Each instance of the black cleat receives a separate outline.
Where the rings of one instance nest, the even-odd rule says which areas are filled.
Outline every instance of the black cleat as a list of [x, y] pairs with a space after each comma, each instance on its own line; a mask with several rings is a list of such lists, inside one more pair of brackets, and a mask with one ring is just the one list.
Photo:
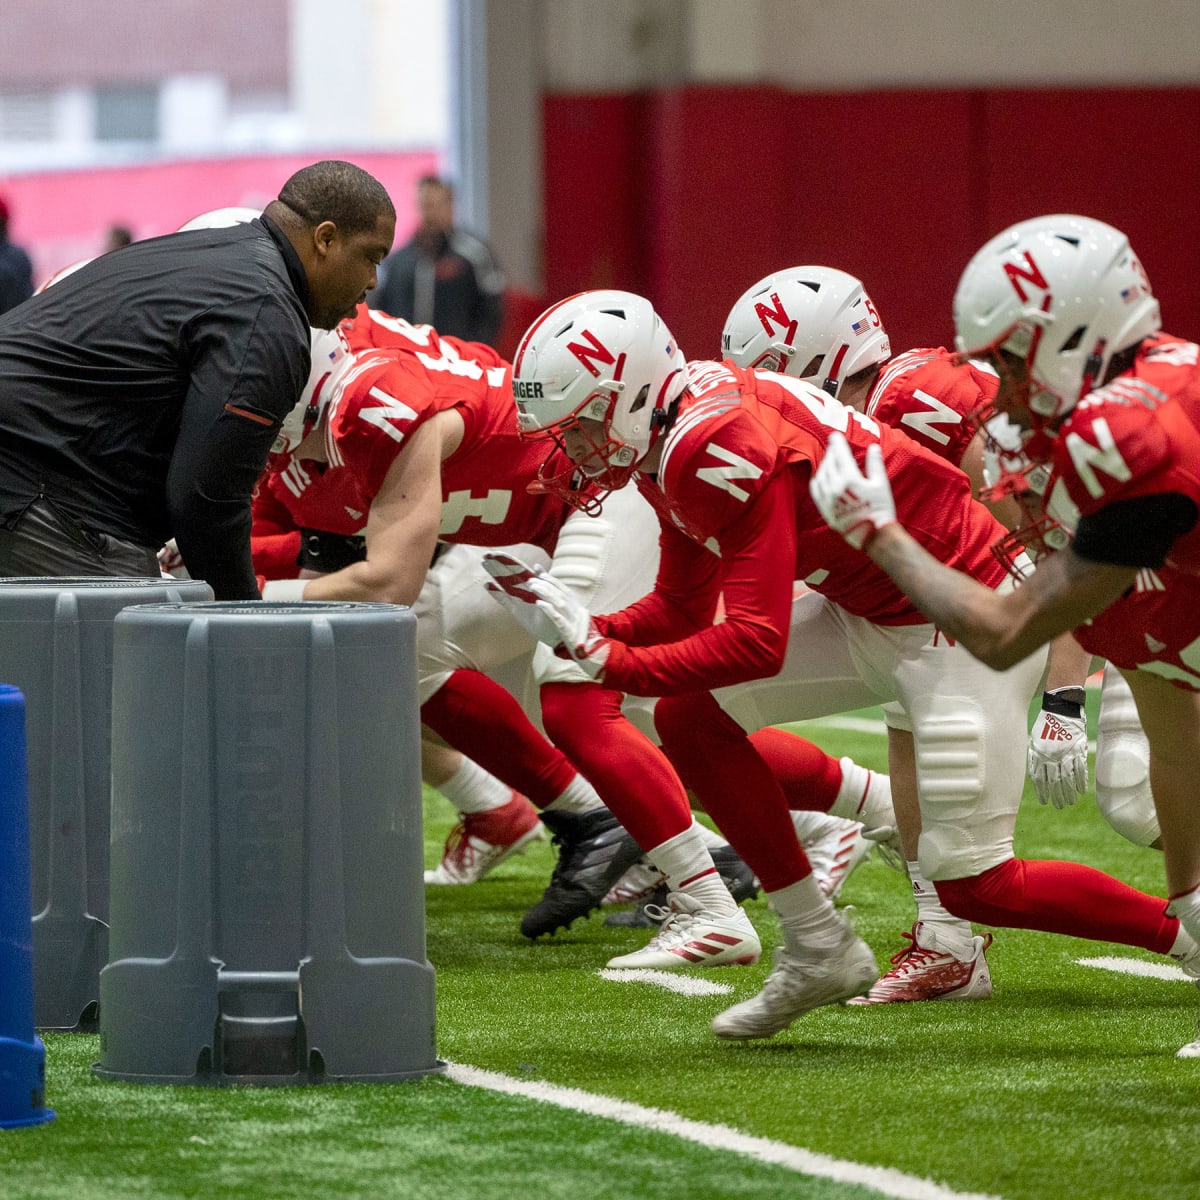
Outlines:
[[740, 857], [731, 845], [727, 844], [712, 850], [712, 858], [717, 869], [735, 901], [740, 904], [747, 899], [753, 899], [758, 895], [759, 889], [758, 881], [750, 868]]
[[520, 928], [523, 935], [532, 939], [569, 927], [576, 918], [585, 917], [599, 906], [611, 885], [635, 862], [642, 858], [642, 850], [609, 810], [603, 808], [585, 813], [544, 811], [540, 818], [553, 835], [552, 842], [558, 849], [558, 858], [550, 882], [541, 899], [523, 917]]
[[[753, 872], [737, 854], [730, 844], [712, 849], [713, 862], [735, 901], [740, 904], [745, 900], [755, 898], [759, 892], [758, 882]], [[605, 925], [613, 927], [655, 927], [662, 923], [647, 913], [648, 906], [666, 907], [669, 889], [664, 882], [648, 898], [631, 910], [613, 913], [605, 919]]]

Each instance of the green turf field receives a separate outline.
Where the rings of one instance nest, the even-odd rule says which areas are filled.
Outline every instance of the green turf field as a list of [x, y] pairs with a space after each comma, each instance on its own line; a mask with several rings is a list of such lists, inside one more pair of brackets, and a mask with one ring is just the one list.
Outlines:
[[[1081, 966], [1081, 957], [1115, 957], [1164, 962], [1145, 952], [1039, 934], [999, 930], [989, 956], [997, 993], [990, 1002], [822, 1009], [766, 1043], [723, 1044], [707, 1031], [713, 1014], [759, 987], [768, 965], [713, 970], [698, 977], [733, 988], [730, 995], [680, 995], [646, 983], [613, 982], [597, 974], [607, 958], [645, 940], [645, 931], [605, 928], [600, 914], [553, 940], [530, 946], [517, 931], [518, 920], [543, 887], [551, 865], [550, 844], [541, 842], [476, 886], [428, 892], [428, 952], [438, 971], [438, 1053], [457, 1067], [483, 1068], [527, 1086], [558, 1085], [628, 1104], [607, 1117], [458, 1082], [459, 1073], [408, 1084], [212, 1090], [101, 1083], [90, 1074], [99, 1039], [86, 1035], [47, 1035], [47, 1102], [59, 1114], [52, 1124], [0, 1133], [0, 1200], [91, 1200], [102, 1197], [468, 1197], [482, 1200], [767, 1197], [837, 1200], [892, 1194], [925, 1200], [967, 1193], [1016, 1200], [1196, 1200], [1200, 1195], [1200, 1060], [1175, 1059], [1177, 1046], [1194, 1037], [1200, 997], [1192, 984]], [[1063, 813], [1039, 806], [1029, 789], [1018, 829], [1018, 852], [1028, 857], [1072, 856], [1154, 892], [1162, 890], [1161, 861], [1112, 834], [1088, 798]], [[842, 896], [883, 964], [913, 920], [904, 879], [873, 858], [851, 878]], [[884, 740], [876, 734], [824, 728], [816, 738], [831, 751], [883, 769]], [[436, 862], [452, 810], [432, 793], [427, 800], [426, 863]], [[845, 1161], [815, 1177], [801, 1173], [807, 1159], [788, 1146]], [[748, 907], [766, 945], [774, 941], [774, 918], [760, 899]], [[630, 1105], [661, 1110], [657, 1127], [629, 1125]], [[894, 1168], [869, 1186], [834, 1179], [864, 1179], [860, 1166]], [[759, 1139], [734, 1150], [736, 1133]]]

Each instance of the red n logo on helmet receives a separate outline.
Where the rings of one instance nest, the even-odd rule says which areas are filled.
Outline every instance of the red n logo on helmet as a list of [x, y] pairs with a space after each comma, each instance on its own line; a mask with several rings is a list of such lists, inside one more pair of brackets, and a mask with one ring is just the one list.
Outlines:
[[754, 311], [768, 336], [772, 334], [774, 325], [787, 332], [783, 343], [790, 346], [795, 338], [798, 322], [788, 316], [778, 293], [772, 293], [770, 297], [773, 308], [761, 301], [756, 303]]
[[1049, 286], [1040, 269], [1032, 258], [1029, 252], [1025, 251], [1023, 255], [1026, 265], [1023, 269], [1018, 263], [1008, 262], [1003, 263], [1003, 270], [1023, 303], [1029, 299], [1022, 282], [1030, 284], [1044, 292], [1049, 292]]
[[[617, 362], [612, 353], [588, 330], [583, 330], [581, 335], [589, 344], [585, 345], [580, 342], [567, 342], [567, 348], [593, 376], [599, 376], [600, 372], [596, 365], [597, 362], [611, 366]], [[622, 355], [613, 378], [619, 379], [623, 368], [624, 355]]]

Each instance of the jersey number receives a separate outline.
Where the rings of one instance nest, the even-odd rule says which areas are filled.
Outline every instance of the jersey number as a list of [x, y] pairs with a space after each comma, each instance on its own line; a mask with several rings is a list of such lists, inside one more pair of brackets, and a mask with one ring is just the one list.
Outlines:
[[457, 533], [467, 519], [474, 518], [484, 525], [499, 525], [505, 521], [513, 495], [509, 490], [490, 489], [485, 497], [474, 497], [467, 489], [449, 493], [442, 502], [439, 532], [443, 537]]

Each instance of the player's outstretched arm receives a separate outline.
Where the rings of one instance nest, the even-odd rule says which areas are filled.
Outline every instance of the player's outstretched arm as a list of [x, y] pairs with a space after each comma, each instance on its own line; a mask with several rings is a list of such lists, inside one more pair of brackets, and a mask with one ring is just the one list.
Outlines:
[[881, 454], [868, 452], [865, 476], [858, 468], [843, 437], [835, 433], [809, 486], [813, 498], [827, 523], [869, 556], [940, 630], [966, 646], [973, 655], [996, 670], [1006, 670], [1063, 632], [1073, 629], [1117, 599], [1132, 584], [1136, 570], [1083, 560], [1069, 548], [1047, 558], [1029, 578], [1012, 590], [993, 590], [941, 563], [904, 530], [897, 521]]

